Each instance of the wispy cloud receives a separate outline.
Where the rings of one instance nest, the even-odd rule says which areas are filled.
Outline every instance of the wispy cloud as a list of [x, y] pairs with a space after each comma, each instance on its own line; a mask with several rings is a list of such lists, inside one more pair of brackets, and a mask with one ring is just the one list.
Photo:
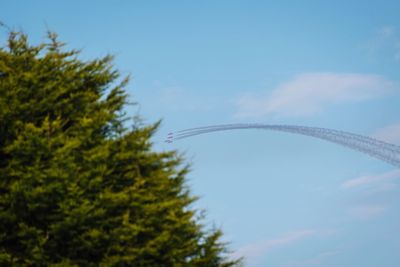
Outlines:
[[400, 62], [400, 32], [396, 27], [392, 26], [385, 26], [376, 30], [375, 34], [367, 44], [367, 48], [369, 52], [369, 54], [375, 57], [388, 58], [389, 60], [396, 61]]
[[208, 96], [183, 87], [178, 85], [166, 85], [156, 79], [153, 83], [151, 90], [151, 94], [146, 95], [150, 99], [146, 99], [149, 104], [153, 106], [154, 109], [160, 109], [164, 111], [181, 112], [203, 112], [213, 110], [221, 106], [223, 101], [214, 96]]
[[396, 180], [400, 179], [400, 170], [394, 170], [387, 172], [383, 173], [374, 175], [366, 175], [351, 179], [346, 181], [342, 183], [342, 188], [347, 189], [365, 187], [363, 188], [373, 189], [379, 191], [384, 191], [391, 190], [397, 188]]
[[380, 140], [381, 140], [392, 143], [399, 144], [400, 144], [400, 123], [391, 125], [388, 126], [383, 128], [376, 131], [372, 136]]
[[285, 266], [290, 267], [299, 267], [318, 266], [324, 266], [324, 262], [329, 258], [334, 256], [340, 253], [339, 251], [327, 251], [319, 254], [312, 258], [304, 260], [298, 261], [291, 261]]
[[384, 205], [361, 205], [363, 206], [359, 206], [351, 208], [350, 211], [351, 215], [359, 219], [369, 219], [374, 218], [381, 215], [389, 209], [389, 207]]
[[[351, 206], [346, 210], [353, 218], [366, 220], [375, 218], [385, 214], [389, 210], [391, 205], [386, 197], [388, 192], [398, 189], [398, 182], [400, 179], [400, 169], [373, 175], [365, 175], [348, 180], [342, 183], [341, 188], [353, 193], [356, 192], [356, 197], [360, 192], [363, 197], [361, 198], [362, 202]], [[379, 197], [378, 200], [376, 197], [377, 193]]]
[[337, 73], [324, 72], [320, 73], [307, 73], [296, 76], [291, 80], [282, 84], [268, 93], [261, 95], [249, 94], [241, 96], [236, 102], [238, 109], [236, 115], [238, 117], [259, 117], [272, 115], [287, 116], [305, 116], [312, 115], [321, 111], [325, 108], [330, 105], [346, 102], [362, 101], [381, 96], [389, 93], [399, 87], [397, 83], [386, 79], [378, 75], [354, 74], [345, 74]]
[[313, 237], [323, 237], [330, 236], [337, 231], [328, 230], [304, 229], [306, 230], [293, 231], [276, 238], [264, 240], [259, 242], [247, 245], [238, 249], [232, 254], [233, 258], [244, 257], [247, 262], [253, 262], [257, 260], [261, 257], [276, 249], [292, 245], [305, 239]]
[[395, 35], [396, 29], [392, 26], [385, 26], [381, 28], [377, 32], [379, 36], [384, 37], [393, 37], [391, 36]]
[[241, 257], [245, 257], [246, 261], [251, 261], [256, 259], [268, 253], [273, 249], [281, 247], [290, 245], [298, 241], [312, 236], [316, 234], [316, 230], [301, 230], [299, 231], [291, 232], [279, 237], [272, 239], [265, 240], [260, 242], [248, 245], [238, 249], [233, 255], [234, 258]]
[[159, 97], [158, 99], [161, 105], [171, 110], [180, 111], [204, 111], [212, 109], [212, 105], [211, 101], [206, 101], [203, 96], [198, 96], [194, 95], [180, 87], [176, 86], [169, 87], [163, 88], [159, 91]]

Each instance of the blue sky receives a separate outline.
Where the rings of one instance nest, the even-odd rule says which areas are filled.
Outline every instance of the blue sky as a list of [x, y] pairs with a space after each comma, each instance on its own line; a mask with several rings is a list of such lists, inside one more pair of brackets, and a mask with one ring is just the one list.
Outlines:
[[[130, 114], [140, 113], [148, 123], [163, 119], [162, 127], [153, 139], [156, 150], [177, 149], [185, 154], [193, 169], [187, 178], [194, 194], [202, 197], [195, 206], [207, 209], [207, 222], [222, 228], [234, 254], [245, 256], [247, 266], [295, 267], [299, 266], [352, 267], [397, 267], [400, 263], [400, 203], [400, 171], [392, 166], [349, 149], [308, 137], [274, 132], [245, 130], [202, 135], [170, 144], [163, 143], [167, 132], [211, 124], [248, 122], [304, 125], [338, 129], [375, 137], [390, 142], [400, 144], [400, 33], [400, 1], [140, 1], [4, 1], [0, 7], [0, 20], [12, 27], [24, 29], [35, 43], [42, 41], [47, 27], [57, 32], [70, 47], [83, 49], [82, 58], [94, 58], [110, 53], [114, 54], [116, 67], [133, 78], [128, 92], [139, 105], [128, 110]], [[7, 34], [3, 31], [0, 41], [4, 42]]]

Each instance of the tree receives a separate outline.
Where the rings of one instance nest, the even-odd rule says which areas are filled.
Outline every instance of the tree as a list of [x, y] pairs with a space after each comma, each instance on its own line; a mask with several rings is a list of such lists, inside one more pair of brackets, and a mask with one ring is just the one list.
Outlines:
[[137, 119], [129, 128], [123, 109], [127, 103], [127, 95], [124, 91], [130, 77], [121, 78], [119, 72], [113, 67], [111, 56], [84, 62], [78, 58], [80, 52], [76, 50], [67, 51], [55, 34], [50, 32], [45, 42], [38, 45], [30, 44], [26, 34], [19, 32], [10, 32], [7, 44], [0, 48], [0, 266], [235, 266], [241, 261], [226, 258], [226, 245], [220, 242], [221, 232], [217, 230], [206, 230], [198, 217], [198, 212], [190, 205], [197, 199], [191, 195], [184, 181], [188, 168], [177, 151], [153, 152], [150, 139], [160, 124], [144, 125]]

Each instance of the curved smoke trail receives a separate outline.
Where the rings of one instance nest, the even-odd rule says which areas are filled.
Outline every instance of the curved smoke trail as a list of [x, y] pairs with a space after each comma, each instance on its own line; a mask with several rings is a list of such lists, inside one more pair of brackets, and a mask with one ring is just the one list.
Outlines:
[[219, 125], [200, 127], [183, 130], [175, 133], [169, 133], [166, 142], [170, 143], [176, 140], [182, 139], [201, 134], [222, 131], [241, 129], [257, 129], [279, 131], [310, 136], [332, 142], [361, 152], [384, 161], [400, 168], [400, 146], [388, 143], [369, 137], [352, 133], [332, 129], [290, 125], [278, 125], [256, 124], [246, 124], [233, 124]]

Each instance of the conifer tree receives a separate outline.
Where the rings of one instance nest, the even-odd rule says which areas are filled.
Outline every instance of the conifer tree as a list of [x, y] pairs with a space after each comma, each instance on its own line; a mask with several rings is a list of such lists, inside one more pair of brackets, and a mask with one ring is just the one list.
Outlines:
[[220, 240], [221, 234], [220, 230], [206, 230], [191, 205], [196, 198], [191, 195], [184, 179], [188, 169], [176, 151], [156, 152], [152, 150], [151, 138], [160, 123], [145, 125], [136, 121], [130, 127], [123, 112], [127, 102], [126, 88], [129, 78], [120, 78], [120, 74], [113, 66], [111, 56], [93, 60], [85, 61], [79, 59], [80, 52], [76, 50], [67, 51], [54, 33], [49, 33], [46, 41], [38, 45], [31, 45], [26, 34], [19, 32], [10, 32], [7, 44], [0, 48], [0, 266], [235, 266], [240, 262], [226, 257], [226, 246]]

